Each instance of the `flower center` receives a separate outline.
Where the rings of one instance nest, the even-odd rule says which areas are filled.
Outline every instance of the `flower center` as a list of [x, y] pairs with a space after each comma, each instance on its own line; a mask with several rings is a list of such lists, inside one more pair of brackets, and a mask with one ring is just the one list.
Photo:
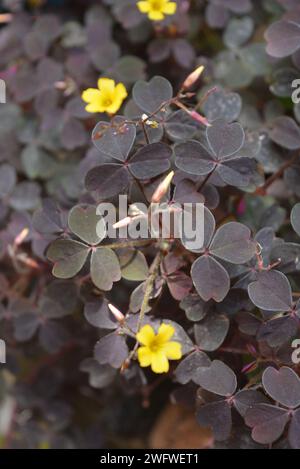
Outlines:
[[112, 99], [110, 98], [106, 98], [105, 100], [104, 98], [103, 104], [104, 106], [109, 107], [112, 103]]
[[162, 4], [161, 0], [152, 0], [152, 9], [156, 11], [160, 11], [162, 6]]
[[161, 342], [156, 339], [154, 339], [150, 345], [149, 347], [151, 351], [151, 352], [155, 353], [159, 351], [161, 348]]

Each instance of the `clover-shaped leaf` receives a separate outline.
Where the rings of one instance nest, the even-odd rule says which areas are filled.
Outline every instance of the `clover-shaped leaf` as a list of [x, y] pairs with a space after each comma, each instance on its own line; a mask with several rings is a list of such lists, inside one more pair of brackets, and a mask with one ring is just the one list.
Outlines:
[[297, 51], [300, 47], [300, 25], [295, 22], [291, 21], [282, 20], [274, 23], [268, 28], [265, 34], [265, 37], [268, 43], [267, 47], [267, 51], [270, 55], [278, 58], [282, 58], [290, 55]]
[[201, 350], [211, 352], [218, 349], [224, 341], [229, 329], [230, 322], [227, 316], [223, 315], [215, 314], [210, 314], [205, 317], [205, 319], [198, 323], [194, 327], [195, 339], [197, 344]]
[[108, 364], [115, 368], [120, 368], [128, 356], [129, 352], [126, 342], [126, 340], [124, 336], [118, 334], [117, 330], [103, 337], [97, 342], [95, 346], [94, 353], [95, 358], [100, 365]]
[[227, 93], [222, 89], [218, 89], [209, 95], [203, 106], [203, 108], [205, 115], [211, 123], [217, 119], [223, 119], [227, 122], [233, 122], [238, 118], [241, 111], [242, 105], [242, 101], [240, 95], [236, 93]]
[[239, 123], [234, 123], [230, 124], [226, 123], [221, 119], [217, 119], [219, 120], [214, 121], [212, 125], [207, 128], [207, 138], [210, 148], [217, 159], [224, 159], [232, 155], [240, 150], [244, 143], [245, 139], [245, 135], [243, 129]]
[[109, 157], [122, 161], [126, 160], [133, 146], [136, 136], [136, 126], [128, 123], [120, 116], [114, 118], [112, 125], [106, 122], [99, 122], [93, 130], [92, 139], [95, 146], [103, 153]]
[[300, 148], [300, 129], [295, 120], [290, 117], [284, 116], [280, 116], [273, 120], [270, 126], [269, 135], [270, 139], [280, 146], [289, 150], [296, 150]]
[[70, 278], [76, 275], [83, 267], [90, 253], [91, 253], [90, 269], [92, 282], [100, 289], [106, 291], [111, 289], [114, 282], [121, 279], [121, 271], [118, 258], [114, 251], [108, 247], [102, 246], [96, 246], [102, 241], [106, 234], [106, 225], [103, 218], [97, 214], [97, 208], [88, 204], [83, 205], [74, 206], [69, 215], [69, 227], [76, 236], [87, 244], [71, 239], [59, 239], [51, 243], [47, 252], [48, 257], [54, 264], [53, 273], [56, 277], [63, 278]]
[[259, 273], [257, 280], [249, 285], [248, 290], [249, 296], [252, 302], [258, 307], [264, 310], [271, 311], [289, 311], [292, 306], [292, 293], [290, 284], [286, 276], [282, 273], [278, 271], [271, 271], [267, 272], [263, 272]]
[[203, 352], [199, 351], [195, 351], [190, 354], [182, 360], [175, 370], [175, 376], [177, 381], [182, 384], [186, 384], [194, 378], [195, 370], [198, 368], [202, 367], [210, 366], [211, 362], [208, 356]]
[[[171, 148], [165, 143], [154, 143], [147, 145], [140, 149], [132, 156], [128, 158], [128, 154], [133, 143], [133, 134], [127, 139], [122, 151], [120, 150], [123, 140], [118, 140], [115, 146], [113, 146], [110, 155], [114, 159], [114, 163], [109, 163], [97, 166], [91, 169], [87, 174], [85, 180], [85, 184], [88, 191], [96, 192], [97, 196], [103, 199], [111, 197], [119, 193], [127, 188], [132, 178], [143, 180], [152, 178], [161, 174], [169, 169], [172, 152]], [[112, 129], [109, 134], [109, 138], [117, 136], [113, 132], [121, 132], [120, 128], [115, 131]], [[112, 152], [116, 149], [117, 155], [113, 157]], [[120, 161], [121, 157], [125, 159]]]
[[277, 440], [282, 434], [289, 419], [288, 413], [283, 409], [267, 404], [258, 404], [249, 409], [246, 414], [246, 424], [252, 428], [252, 438], [257, 442], [263, 444], [270, 444]]
[[81, 270], [87, 259], [89, 252], [89, 247], [84, 244], [74, 240], [64, 239], [58, 239], [52, 243], [49, 247], [47, 251], [47, 256], [50, 261], [54, 263], [52, 272], [54, 276], [64, 279], [70, 278], [74, 276]]
[[249, 260], [254, 256], [255, 248], [253, 241], [251, 241], [251, 232], [248, 227], [242, 224], [234, 222], [230, 222], [222, 226], [217, 230], [210, 246], [210, 253], [223, 260], [236, 264], [241, 264]]
[[173, 96], [173, 90], [171, 85], [167, 79], [157, 76], [153, 78], [148, 82], [142, 81], [138, 81], [134, 86], [132, 92], [134, 100], [138, 107], [148, 114], [151, 114], [158, 110], [165, 103], [170, 100]]
[[175, 163], [178, 168], [190, 174], [202, 176], [207, 175], [213, 172], [220, 176], [223, 181], [229, 184], [239, 187], [248, 186], [255, 173], [256, 164], [252, 158], [247, 156], [247, 151], [243, 152], [242, 148], [245, 142], [245, 135], [243, 129], [239, 123], [228, 123], [223, 119], [218, 119], [213, 122], [211, 126], [207, 127], [206, 134], [207, 143], [204, 145], [196, 140], [192, 140], [178, 144], [175, 148]]
[[274, 400], [282, 405], [291, 409], [293, 409], [300, 406], [300, 380], [298, 376], [292, 369], [287, 367], [283, 367], [278, 370], [272, 367], [268, 367], [263, 373], [262, 382], [264, 388], [269, 396]]
[[95, 245], [100, 243], [104, 238], [106, 234], [106, 225], [104, 220], [101, 216], [97, 214], [95, 207], [88, 205], [77, 205], [70, 211], [68, 220], [68, 224], [71, 231], [83, 241], [90, 245]]
[[217, 302], [222, 301], [228, 293], [230, 286], [230, 279], [228, 274], [224, 267], [216, 260], [210, 256], [202, 256], [195, 261], [192, 267], [191, 272], [192, 279], [196, 289], [201, 298], [205, 301], [213, 299]]
[[205, 237], [204, 244], [204, 255], [200, 257], [193, 263], [191, 271], [192, 280], [199, 295], [206, 301], [213, 299], [218, 302], [222, 301], [228, 293], [230, 285], [230, 279], [226, 270], [212, 255], [224, 260], [236, 264], [241, 264], [250, 260], [255, 253], [255, 243], [250, 239], [251, 233], [247, 227], [239, 223], [233, 222], [228, 223], [220, 227], [213, 236], [215, 226], [214, 219], [210, 211], [206, 208], [204, 220]]
[[227, 397], [231, 396], [235, 393], [237, 386], [237, 380], [235, 374], [227, 365], [222, 362], [218, 360], [214, 360], [209, 367], [198, 368], [195, 373], [194, 381], [198, 384], [204, 389], [219, 396]]

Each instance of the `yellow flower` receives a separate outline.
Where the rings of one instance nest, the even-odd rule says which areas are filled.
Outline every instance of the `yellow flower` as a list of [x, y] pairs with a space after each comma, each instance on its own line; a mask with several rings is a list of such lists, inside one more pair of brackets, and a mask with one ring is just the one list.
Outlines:
[[165, 15], [171, 15], [175, 14], [177, 7], [176, 2], [168, 0], [143, 0], [137, 2], [137, 6], [139, 10], [143, 13], [147, 14], [149, 19], [155, 21], [159, 21], [164, 19]]
[[98, 89], [94, 88], [90, 88], [86, 90], [82, 93], [82, 100], [89, 104], [86, 107], [86, 111], [91, 113], [106, 112], [109, 114], [115, 114], [120, 108], [125, 98], [128, 96], [127, 91], [123, 83], [120, 83], [116, 85], [114, 80], [107, 78], [100, 78], [98, 81]]
[[149, 324], [142, 327], [136, 336], [137, 340], [142, 344], [138, 349], [137, 353], [139, 362], [141, 367], [147, 367], [151, 365], [152, 372], [161, 373], [168, 372], [169, 368], [169, 360], [178, 360], [182, 357], [181, 344], [178, 342], [170, 341], [176, 330], [170, 325], [166, 324], [161, 324], [156, 335], [153, 328]]

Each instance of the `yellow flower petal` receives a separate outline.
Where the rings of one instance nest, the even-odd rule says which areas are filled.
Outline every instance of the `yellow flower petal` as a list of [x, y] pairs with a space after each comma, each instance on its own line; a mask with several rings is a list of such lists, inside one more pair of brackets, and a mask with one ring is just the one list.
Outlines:
[[89, 103], [93, 102], [97, 100], [101, 97], [101, 94], [99, 90], [94, 88], [90, 88], [84, 91], [83, 90], [82, 97], [83, 101]]
[[149, 346], [155, 337], [155, 333], [152, 327], [148, 324], [144, 326], [140, 329], [140, 330], [136, 335], [137, 340], [143, 345]]
[[115, 114], [120, 108], [122, 104], [122, 100], [118, 99], [114, 99], [114, 100], [111, 105], [107, 106], [105, 110], [106, 110], [107, 113], [111, 114]]
[[115, 82], [113, 79], [105, 78], [100, 78], [98, 81], [98, 87], [100, 91], [106, 93], [113, 94], [115, 87]]
[[121, 100], [125, 99], [128, 95], [127, 91], [123, 83], [119, 83], [115, 88], [115, 96], [116, 98]]
[[163, 344], [164, 343], [169, 341], [173, 335], [174, 335], [175, 331], [174, 327], [168, 324], [163, 324], [165, 323], [161, 324], [158, 330], [158, 336], [157, 338], [159, 342]]
[[163, 348], [163, 351], [168, 359], [171, 360], [178, 360], [182, 358], [182, 348], [180, 343], [176, 342], [169, 342], [165, 344]]
[[168, 360], [166, 356], [163, 352], [157, 352], [153, 354], [152, 355], [152, 359], [151, 368], [154, 373], [161, 373], [168, 372], [169, 370], [169, 364]]
[[146, 367], [151, 365], [152, 355], [151, 350], [147, 347], [143, 347], [145, 346], [139, 348], [137, 352], [139, 362], [141, 367]]
[[138, 1], [137, 4], [137, 6], [140, 11], [140, 12], [144, 13], [148, 13], [149, 12], [151, 7], [149, 1]]
[[85, 107], [85, 110], [90, 113], [95, 113], [104, 112], [101, 108], [97, 103], [91, 103], [89, 104]]
[[175, 14], [175, 13], [177, 9], [177, 4], [174, 2], [168, 2], [163, 6], [162, 11], [164, 14], [171, 15]]
[[164, 19], [164, 15], [161, 11], [155, 10], [151, 10], [148, 15], [149, 19], [153, 20], [154, 21], [160, 21]]

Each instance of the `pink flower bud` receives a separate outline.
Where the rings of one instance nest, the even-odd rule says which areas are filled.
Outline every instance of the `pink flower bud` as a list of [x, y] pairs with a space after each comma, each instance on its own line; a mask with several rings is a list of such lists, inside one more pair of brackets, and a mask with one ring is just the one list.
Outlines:
[[108, 308], [109, 308], [111, 312], [118, 322], [123, 322], [125, 318], [125, 317], [114, 305], [110, 304], [108, 304]]
[[202, 65], [198, 67], [190, 74], [188, 76], [185, 80], [181, 88], [185, 90], [190, 88], [199, 78], [204, 70], [205, 67]]

